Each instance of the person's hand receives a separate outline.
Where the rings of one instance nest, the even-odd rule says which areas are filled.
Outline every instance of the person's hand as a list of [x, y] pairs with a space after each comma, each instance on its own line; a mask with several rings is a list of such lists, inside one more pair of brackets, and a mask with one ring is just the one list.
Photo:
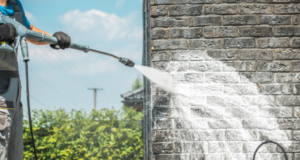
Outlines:
[[6, 23], [8, 24], [0, 24], [0, 41], [6, 41], [10, 44], [12, 44], [14, 41], [17, 35], [17, 33], [16, 28], [10, 23]]
[[68, 35], [63, 32], [57, 32], [55, 33], [54, 33], [53, 37], [56, 37], [58, 41], [58, 44], [50, 44], [50, 46], [54, 49], [62, 49], [69, 48], [71, 44], [71, 39]]

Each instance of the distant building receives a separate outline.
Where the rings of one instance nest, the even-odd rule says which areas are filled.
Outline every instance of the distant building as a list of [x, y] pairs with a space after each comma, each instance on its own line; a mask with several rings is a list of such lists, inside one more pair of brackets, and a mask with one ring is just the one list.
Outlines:
[[123, 98], [125, 99], [121, 102], [123, 102], [124, 106], [128, 107], [132, 107], [137, 111], [143, 111], [143, 99], [144, 95], [143, 90], [144, 92], [144, 87], [140, 87], [142, 88], [139, 88], [135, 90], [131, 91], [121, 95], [122, 99]]

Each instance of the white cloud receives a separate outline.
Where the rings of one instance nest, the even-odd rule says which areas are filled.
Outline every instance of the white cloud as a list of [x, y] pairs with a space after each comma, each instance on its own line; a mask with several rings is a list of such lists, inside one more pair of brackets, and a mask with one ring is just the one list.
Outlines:
[[27, 18], [30, 22], [35, 22], [36, 20], [32, 13], [28, 12], [29, 11], [25, 11], [25, 14]]
[[115, 6], [115, 7], [119, 8], [118, 7], [122, 6], [125, 2], [125, 0], [117, 0]]
[[110, 41], [118, 39], [134, 38], [138, 39], [142, 39], [142, 27], [137, 25], [133, 22], [136, 15], [132, 14], [123, 18], [118, 17], [117, 15], [113, 14], [106, 13], [98, 10], [90, 10], [86, 12], [80, 12], [79, 10], [71, 11], [60, 17], [61, 22], [65, 25], [69, 32], [76, 33], [82, 33], [79, 35], [84, 35], [87, 37], [97, 37], [102, 39], [106, 39], [106, 41]]

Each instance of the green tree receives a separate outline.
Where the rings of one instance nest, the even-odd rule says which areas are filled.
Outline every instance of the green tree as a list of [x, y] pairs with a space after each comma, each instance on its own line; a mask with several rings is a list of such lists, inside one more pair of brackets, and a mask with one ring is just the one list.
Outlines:
[[[73, 110], [69, 113], [64, 109], [58, 109], [53, 111], [49, 110], [33, 110], [33, 126], [36, 144], [38, 152], [38, 156], [40, 160], [68, 160], [72, 159], [77, 160], [142, 160], [143, 154], [142, 127], [139, 120], [142, 119], [143, 115], [130, 108], [125, 108], [121, 111], [113, 109], [109, 109], [93, 110], [92, 112], [88, 113], [82, 110], [77, 111]], [[24, 159], [34, 159], [33, 150], [30, 137], [30, 132], [27, 119], [25, 117], [24, 122]]]
[[143, 87], [143, 79], [139, 76], [137, 76], [137, 77], [133, 83], [132, 86], [132, 90], [139, 89], [137, 88]]

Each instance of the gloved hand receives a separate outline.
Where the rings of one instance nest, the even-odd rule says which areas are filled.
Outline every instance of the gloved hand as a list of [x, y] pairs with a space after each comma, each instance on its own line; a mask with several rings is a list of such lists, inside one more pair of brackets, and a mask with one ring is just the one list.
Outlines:
[[10, 43], [8, 44], [12, 44], [14, 41], [17, 35], [17, 33], [16, 28], [10, 23], [6, 23], [8, 24], [0, 24], [0, 41], [6, 41]]
[[54, 45], [54, 44], [49, 45], [54, 49], [62, 49], [69, 48], [71, 44], [71, 39], [68, 35], [63, 32], [58, 32], [54, 33], [53, 37], [56, 37], [58, 41], [58, 44]]

